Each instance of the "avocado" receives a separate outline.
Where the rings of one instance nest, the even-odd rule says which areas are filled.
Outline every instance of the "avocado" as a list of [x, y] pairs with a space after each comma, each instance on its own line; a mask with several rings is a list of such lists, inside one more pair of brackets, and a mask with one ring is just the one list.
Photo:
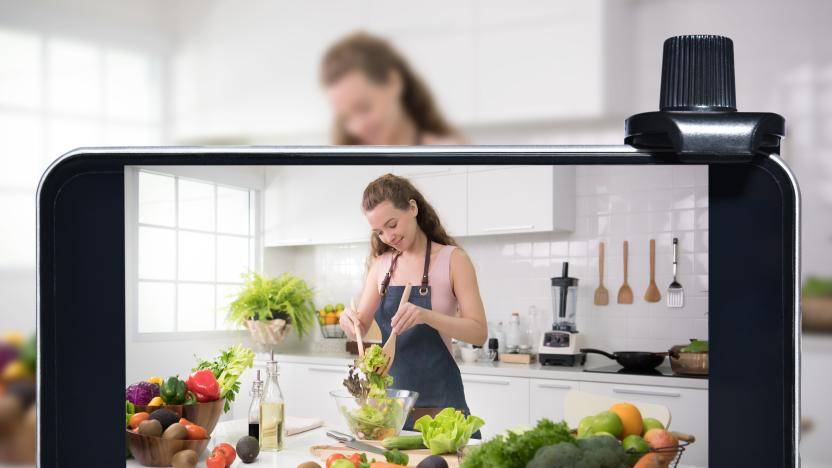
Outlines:
[[152, 420], [157, 420], [161, 424], [163, 432], [171, 425], [178, 422], [181, 417], [174, 412], [167, 409], [161, 408], [156, 410], [151, 413], [149, 419]]
[[236, 447], [237, 454], [243, 462], [247, 464], [254, 462], [259, 454], [259, 443], [257, 439], [251, 436], [244, 436], [237, 442]]

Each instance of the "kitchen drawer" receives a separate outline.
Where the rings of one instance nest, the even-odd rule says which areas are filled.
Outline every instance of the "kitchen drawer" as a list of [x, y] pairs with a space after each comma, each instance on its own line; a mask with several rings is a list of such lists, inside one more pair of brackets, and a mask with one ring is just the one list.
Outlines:
[[547, 379], [538, 379], [532, 378], [530, 381], [530, 423], [534, 425], [541, 419], [546, 418], [556, 422], [562, 421], [565, 417], [564, 406], [565, 397], [568, 392], [574, 390], [578, 390], [580, 383], [576, 381], [553, 380]]
[[506, 430], [521, 425], [529, 424], [529, 378], [523, 378], [501, 377], [463, 374], [462, 378], [467, 402], [471, 413], [484, 419], [487, 424], [481, 429], [482, 437], [486, 439]]
[[643, 402], [657, 404], [665, 406], [670, 410], [671, 418], [670, 429], [676, 431], [694, 435], [697, 441], [685, 451], [682, 463], [686, 465], [704, 466], [708, 465], [708, 391], [696, 389], [615, 384], [591, 382], [580, 382], [580, 391], [611, 397], [624, 402]]

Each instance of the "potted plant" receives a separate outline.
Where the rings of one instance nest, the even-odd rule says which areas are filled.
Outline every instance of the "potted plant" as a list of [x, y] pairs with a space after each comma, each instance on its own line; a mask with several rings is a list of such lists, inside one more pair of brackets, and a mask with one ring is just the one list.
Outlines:
[[269, 278], [251, 271], [246, 277], [244, 286], [230, 306], [227, 320], [237, 326], [244, 325], [250, 332], [255, 342], [262, 344], [276, 344], [282, 342], [291, 327], [300, 338], [310, 332], [315, 325], [316, 311], [313, 301], [313, 290], [301, 279], [286, 272], [277, 278]]

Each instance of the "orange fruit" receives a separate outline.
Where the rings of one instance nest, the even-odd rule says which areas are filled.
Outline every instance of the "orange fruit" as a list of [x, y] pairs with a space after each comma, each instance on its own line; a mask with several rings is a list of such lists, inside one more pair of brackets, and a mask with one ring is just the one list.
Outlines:
[[623, 428], [620, 438], [622, 439], [630, 435], [636, 435], [641, 436], [643, 428], [643, 422], [641, 414], [637, 407], [628, 403], [618, 403], [611, 406], [608, 410], [618, 415], [622, 422]]
[[325, 318], [325, 324], [328, 325], [333, 325], [338, 323], [338, 318], [336, 314], [334, 313], [328, 313]]

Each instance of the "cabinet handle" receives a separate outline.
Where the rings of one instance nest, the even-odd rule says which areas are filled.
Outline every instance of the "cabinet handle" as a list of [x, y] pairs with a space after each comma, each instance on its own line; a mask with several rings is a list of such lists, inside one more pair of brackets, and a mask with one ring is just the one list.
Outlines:
[[308, 370], [313, 372], [334, 373], [343, 374], [343, 369], [339, 368], [319, 367], [308, 367]]
[[566, 389], [568, 390], [573, 388], [573, 386], [572, 385], [564, 384], [538, 384], [539, 389], [540, 388], [561, 389]]
[[483, 231], [489, 232], [512, 231], [532, 229], [536, 226], [533, 225], [522, 225], [518, 226], [495, 227], [489, 228], [483, 228]]
[[497, 385], [503, 385], [507, 386], [511, 383], [509, 381], [501, 380], [479, 379], [473, 379], [470, 378], [463, 380], [463, 382], [478, 383]]
[[634, 395], [653, 396], [664, 397], [677, 398], [681, 397], [681, 393], [665, 392], [656, 391], [638, 390], [618, 388], [613, 388], [613, 393]]

